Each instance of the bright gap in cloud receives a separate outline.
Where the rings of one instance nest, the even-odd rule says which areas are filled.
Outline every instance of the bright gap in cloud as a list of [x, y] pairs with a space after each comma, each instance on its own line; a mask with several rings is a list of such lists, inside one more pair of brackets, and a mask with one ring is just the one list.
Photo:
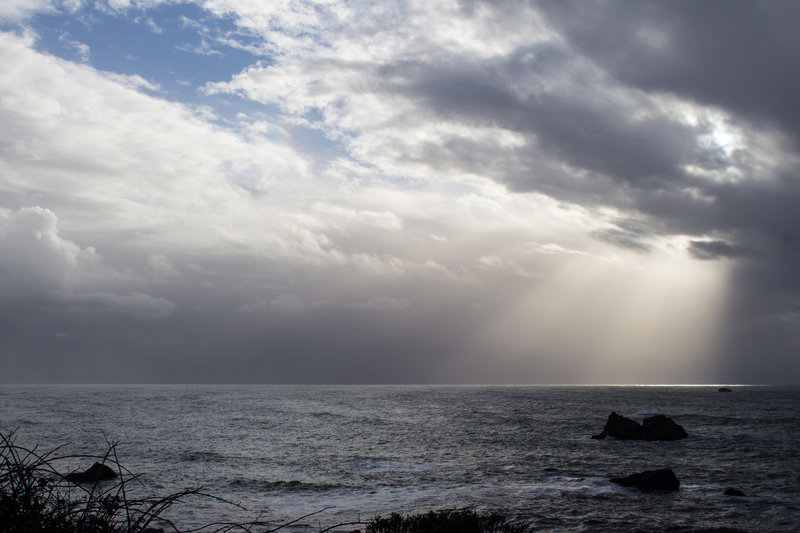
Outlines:
[[[254, 62], [256, 58], [247, 47], [257, 39], [240, 30], [229, 17], [213, 17], [201, 7], [190, 3], [155, 5], [147, 10], [123, 5], [119, 10], [101, 9], [81, 9], [74, 13], [67, 13], [56, 10], [44, 11], [33, 17], [30, 23], [36, 30], [38, 50], [68, 60], [88, 63], [98, 70], [140, 77], [147, 80], [165, 98], [187, 102], [198, 102], [202, 96], [197, 92], [197, 88], [209, 82], [225, 80]], [[268, 57], [260, 56], [260, 61], [266, 61]]]

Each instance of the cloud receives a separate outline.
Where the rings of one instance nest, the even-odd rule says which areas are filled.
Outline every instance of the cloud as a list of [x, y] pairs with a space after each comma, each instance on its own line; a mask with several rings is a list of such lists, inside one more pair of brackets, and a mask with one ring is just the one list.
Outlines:
[[111, 287], [119, 283], [123, 276], [108, 269], [93, 247], [83, 248], [60, 235], [57, 216], [50, 210], [35, 206], [0, 212], [0, 270], [2, 277], [0, 284], [0, 294], [15, 301], [35, 297], [49, 302], [54, 306], [87, 306], [114, 310], [140, 317], [164, 318], [176, 309], [175, 304], [165, 299], [136, 291], [124, 293], [106, 292], [97, 292], [96, 288], [104, 285]]
[[371, 311], [396, 311], [409, 309], [412, 306], [408, 299], [388, 296], [377, 296], [365, 301], [360, 301], [349, 304], [350, 308]]
[[656, 236], [652, 228], [645, 224], [635, 219], [618, 220], [614, 227], [604, 229], [595, 231], [594, 234], [597, 238], [614, 244], [617, 246], [643, 253], [651, 251], [651, 246], [648, 241], [652, 241]]
[[729, 258], [736, 258], [752, 256], [754, 252], [748, 248], [719, 240], [704, 241], [694, 240], [689, 243], [689, 254], [696, 259], [705, 260], [713, 260]]
[[[696, 214], [711, 207], [725, 210], [726, 176], [748, 176], [757, 164], [764, 172], [775, 172], [775, 161], [758, 161], [761, 150], [749, 149], [747, 137], [738, 141], [744, 148], [731, 151], [730, 117], [687, 100], [644, 91], [616, 79], [603, 64], [578, 56], [560, 42], [531, 8], [509, 9], [485, 6], [486, 18], [468, 10], [449, 13], [467, 36], [491, 35], [494, 41], [486, 43], [485, 54], [477, 55], [445, 43], [425, 24], [436, 24], [438, 12], [409, 19], [415, 30], [401, 32], [384, 19], [348, 12], [347, 33], [337, 32], [322, 21], [310, 19], [321, 40], [285, 47], [271, 64], [254, 65], [227, 81], [207, 85], [208, 93], [234, 93], [262, 103], [278, 105], [291, 116], [304, 119], [342, 144], [354, 158], [371, 164], [389, 174], [430, 181], [448, 180], [463, 183], [476, 177], [497, 181], [519, 192], [541, 192], [559, 200], [585, 205], [612, 206], [642, 220], [652, 217], [664, 222], [658, 233], [709, 233], [710, 219]], [[395, 45], [353, 56], [353, 36], [369, 30]], [[535, 21], [540, 32], [508, 36], [495, 35], [488, 29], [499, 22], [514, 28], [518, 19]], [[274, 26], [252, 27], [273, 36]], [[695, 225], [690, 231], [677, 227], [688, 220]], [[297, 37], [289, 30], [287, 39]]]
[[270, 307], [274, 310], [277, 310], [282, 312], [299, 313], [305, 309], [305, 303], [297, 295], [284, 292], [269, 302]]
[[542, 2], [543, 11], [569, 42], [623, 82], [650, 92], [667, 91], [706, 105], [719, 106], [758, 125], [763, 122], [776, 124], [796, 137], [800, 132], [800, 117], [793, 102], [800, 87], [798, 36], [791, 21], [800, 15], [800, 6], [793, 2], [754, 3], [737, 1], [718, 5], [712, 3], [700, 6], [685, 2], [676, 3], [616, 1], [590, 6], [575, 2], [547, 2]]
[[176, 304], [166, 299], [139, 292], [135, 292], [120, 294], [114, 293], [100, 292], [79, 295], [73, 299], [74, 302], [99, 305], [106, 309], [110, 309], [141, 318], [153, 318], [160, 319], [170, 316], [176, 309]]
[[51, 9], [51, 0], [8, 0], [0, 3], [0, 19], [15, 21], [24, 19], [34, 13]]
[[57, 216], [50, 210], [35, 206], [11, 210], [0, 210], [0, 269], [3, 273], [0, 285], [4, 293], [18, 296], [29, 291], [48, 294], [65, 292], [78, 285], [98, 268], [100, 258], [92, 247], [82, 248], [59, 234]]
[[[38, 347], [45, 361], [55, 332], [99, 355], [118, 343], [170, 362], [216, 378], [221, 368], [233, 379], [341, 380], [444, 379], [456, 367], [459, 379], [478, 381], [498, 368], [497, 380], [623, 366], [651, 376], [674, 360], [646, 343], [674, 339], [700, 362], [683, 361], [671, 376], [691, 376], [709, 353], [724, 353], [741, 377], [749, 367], [742, 347], [715, 348], [709, 339], [747, 323], [760, 324], [758, 338], [785, 322], [769, 320], [798, 299], [800, 167], [792, 90], [797, 82], [793, 5], [778, 2], [765, 6], [739, 3], [713, 10], [682, 3], [607, 2], [600, 8], [571, 2], [501, 3], [250, 2], [243, 0], [202, 0], [203, 16], [164, 16], [160, 1], [81, 4], [88, 25], [94, 9], [144, 22], [166, 43], [174, 32], [192, 33], [200, 54], [232, 46], [256, 57], [236, 74], [216, 77], [186, 102], [170, 90], [171, 74], [111, 60], [96, 69], [98, 43], [80, 37], [94, 53], [84, 65], [48, 54], [46, 38], [37, 40], [35, 11], [64, 17], [79, 4], [10, 3], [0, 10], [18, 31], [0, 33], [0, 123], [0, 202], [2, 295], [27, 307], [9, 320], [20, 346]], [[685, 302], [698, 291], [705, 295], [703, 309], [687, 310]], [[657, 354], [650, 363], [622, 359], [635, 351]], [[781, 328], [784, 350], [795, 338]], [[214, 358], [231, 352], [235, 365]], [[509, 366], [486, 361], [489, 352]], [[732, 31], [747, 27], [748, 40]]]

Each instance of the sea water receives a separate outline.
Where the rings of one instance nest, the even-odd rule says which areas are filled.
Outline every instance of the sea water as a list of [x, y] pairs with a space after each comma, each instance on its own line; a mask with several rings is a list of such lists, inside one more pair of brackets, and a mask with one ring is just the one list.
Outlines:
[[[5, 433], [14, 429], [17, 445], [38, 446], [39, 451], [64, 445], [60, 453], [102, 454], [113, 441], [121, 463], [146, 481], [135, 489], [157, 497], [202, 485], [203, 491], [243, 506], [245, 510], [215, 499], [197, 498], [171, 508], [167, 515], [184, 529], [212, 522], [261, 520], [264, 529], [314, 513], [284, 531], [317, 531], [335, 524], [398, 512], [406, 514], [438, 509], [470, 508], [480, 512], [495, 512], [532, 525], [536, 531], [690, 531], [723, 527], [752, 531], [800, 531], [800, 387], [735, 387], [732, 393], [719, 393], [716, 387], [544, 386], [157, 386], [0, 386], [0, 425]], [[690, 437], [672, 442], [593, 440], [611, 411], [639, 420], [653, 414], [667, 414], [686, 429]], [[609, 478], [662, 467], [672, 468], [682, 484], [676, 493], [644, 493], [610, 483]], [[723, 495], [728, 486], [745, 492], [744, 498]], [[89, 467], [74, 459], [64, 470]]]

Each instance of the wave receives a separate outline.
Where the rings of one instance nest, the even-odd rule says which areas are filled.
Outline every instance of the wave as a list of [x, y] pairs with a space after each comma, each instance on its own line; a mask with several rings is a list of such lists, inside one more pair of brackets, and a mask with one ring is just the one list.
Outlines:
[[430, 473], [443, 469], [440, 465], [429, 463], [419, 463], [388, 459], [371, 458], [367, 459], [362, 459], [355, 462], [355, 469], [360, 471], [375, 472], [417, 473], [415, 474]]
[[228, 484], [231, 486], [251, 490], [288, 493], [301, 492], [327, 491], [340, 489], [345, 487], [344, 485], [335, 483], [326, 483], [304, 482], [296, 480], [276, 480], [272, 481], [255, 479], [241, 478], [236, 478]]
[[225, 461], [226, 457], [219, 453], [211, 451], [186, 451], [179, 455], [180, 460], [186, 462], [204, 462], [219, 463]]
[[633, 413], [626, 415], [630, 418], [645, 418], [655, 416], [661, 414], [666, 414], [662, 412], [644, 410], [640, 410]]
[[589, 477], [567, 475], [563, 474], [558, 474], [543, 478], [540, 482], [532, 486], [533, 492], [539, 494], [562, 494], [566, 493], [577, 494], [588, 496], [599, 496], [619, 492], [619, 487], [611, 482], [606, 478], [593, 476]]
[[736, 439], [741, 437], [741, 435], [722, 434], [704, 433], [690, 433], [687, 440], [691, 441], [694, 440], [731, 440]]
[[688, 422], [705, 423], [719, 425], [734, 425], [745, 424], [753, 421], [747, 418], [726, 415], [722, 415], [690, 413], [686, 413], [675, 417]]

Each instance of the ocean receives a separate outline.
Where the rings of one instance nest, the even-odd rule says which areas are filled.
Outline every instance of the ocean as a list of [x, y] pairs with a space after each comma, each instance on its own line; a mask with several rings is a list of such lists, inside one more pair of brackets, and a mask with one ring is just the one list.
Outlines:
[[[263, 521], [255, 532], [317, 512], [282, 531], [317, 531], [335, 524], [399, 512], [404, 514], [443, 509], [470, 508], [480, 512], [495, 512], [532, 525], [535, 531], [691, 531], [726, 527], [755, 532], [800, 531], [800, 387], [733, 387], [732, 393], [719, 393], [717, 387], [551, 386], [350, 386], [76, 385], [0, 386], [0, 426], [5, 433], [15, 429], [16, 443], [43, 451], [63, 445], [62, 453], [103, 454], [109, 441], [117, 442], [119, 462], [145, 479], [137, 490], [159, 496], [202, 485], [205, 492], [242, 505], [244, 510], [219, 500], [199, 498], [174, 506], [166, 515], [184, 529], [220, 521]], [[595, 440], [611, 410], [638, 420], [656, 413], [670, 416], [690, 433], [687, 439], [671, 442]], [[662, 467], [672, 468], [682, 484], [675, 493], [646, 493], [612, 484], [609, 478]], [[744, 498], [722, 494], [729, 486], [745, 492]], [[64, 470], [89, 467], [88, 463], [72, 462]]]

